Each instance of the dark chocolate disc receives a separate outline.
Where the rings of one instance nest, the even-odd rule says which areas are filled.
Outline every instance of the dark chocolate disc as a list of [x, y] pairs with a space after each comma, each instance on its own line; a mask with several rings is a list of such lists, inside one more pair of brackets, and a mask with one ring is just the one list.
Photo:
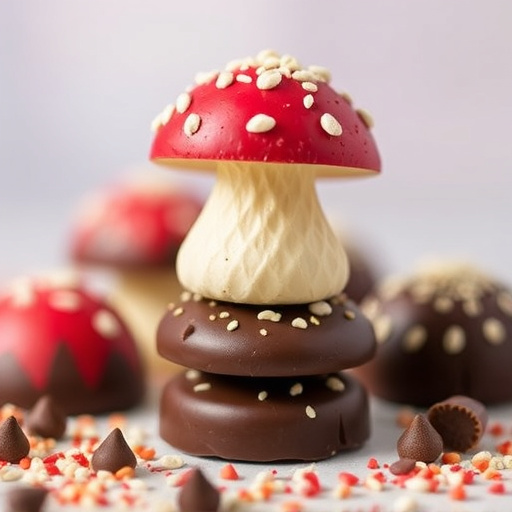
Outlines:
[[353, 378], [343, 374], [305, 377], [255, 378], [216, 375], [189, 370], [175, 376], [166, 384], [161, 399], [160, 422], [160, 433], [163, 439], [176, 448], [194, 455], [205, 456], [215, 456], [226, 459], [253, 461], [303, 460], [310, 461], [325, 459], [341, 451], [358, 448], [366, 441], [369, 435], [369, 416], [367, 396], [363, 387]]
[[157, 332], [157, 344], [159, 353], [165, 358], [184, 366], [218, 374], [265, 377], [275, 376], [313, 375], [337, 371], [362, 364], [373, 356], [375, 348], [375, 339], [372, 326], [354, 303], [341, 297], [312, 304], [279, 306], [255, 306], [218, 302], [200, 298], [196, 301], [189, 293], [183, 302], [173, 306], [163, 317]]

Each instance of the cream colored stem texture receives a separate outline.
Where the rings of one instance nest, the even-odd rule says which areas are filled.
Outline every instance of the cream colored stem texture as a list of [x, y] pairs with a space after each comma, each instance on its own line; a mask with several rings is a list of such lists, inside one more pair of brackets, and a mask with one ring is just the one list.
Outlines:
[[225, 163], [218, 168], [216, 183], [202, 212], [182, 245], [177, 258], [177, 271], [179, 280], [185, 288], [209, 298], [244, 304], [287, 304], [306, 303], [324, 299], [342, 291], [348, 278], [348, 262], [340, 243], [327, 222], [319, 204], [314, 184], [315, 175], [313, 168], [272, 165]]

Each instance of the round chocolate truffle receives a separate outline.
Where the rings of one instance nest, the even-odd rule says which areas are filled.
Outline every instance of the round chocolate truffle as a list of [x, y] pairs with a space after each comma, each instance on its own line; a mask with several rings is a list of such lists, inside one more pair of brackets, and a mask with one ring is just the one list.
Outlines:
[[171, 378], [165, 387], [161, 399], [160, 422], [160, 433], [163, 439], [176, 448], [194, 455], [211, 456], [234, 460], [257, 461], [298, 460], [311, 461], [325, 459], [341, 451], [360, 447], [369, 438], [369, 415], [366, 391], [355, 379], [339, 373], [321, 376], [286, 378], [253, 378], [218, 375], [189, 370]]
[[375, 293], [365, 299], [361, 308], [373, 322], [378, 344], [375, 358], [355, 371], [373, 394], [391, 401], [426, 407], [454, 395], [465, 395], [487, 404], [512, 401], [512, 374], [509, 363], [512, 358], [512, 293], [508, 288], [478, 269], [466, 263], [444, 262], [424, 266], [408, 277], [389, 279], [380, 285]]
[[161, 321], [157, 333], [157, 345], [159, 353], [165, 358], [187, 367], [209, 372], [230, 375], [269, 377], [322, 374], [356, 366], [368, 361], [374, 355], [375, 339], [371, 324], [354, 303], [343, 295], [315, 303], [298, 305], [254, 306], [213, 301], [185, 292], [181, 302], [172, 305]]
[[102, 298], [92, 293], [78, 282], [58, 283], [42, 279], [22, 279], [0, 298], [0, 403], [11, 403], [29, 410], [44, 395], [50, 395], [66, 414], [98, 413], [129, 408], [138, 403], [143, 396], [144, 382], [141, 364], [133, 338], [121, 318]]

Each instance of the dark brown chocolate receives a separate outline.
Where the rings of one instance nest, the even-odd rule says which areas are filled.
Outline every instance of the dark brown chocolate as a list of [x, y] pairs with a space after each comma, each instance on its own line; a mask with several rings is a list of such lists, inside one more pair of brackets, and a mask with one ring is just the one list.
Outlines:
[[160, 433], [163, 439], [176, 448], [194, 455], [211, 456], [234, 460], [257, 461], [299, 460], [310, 461], [325, 459], [341, 451], [358, 448], [368, 439], [370, 430], [367, 395], [363, 387], [352, 377], [342, 374], [306, 377], [254, 378], [216, 375], [189, 370], [171, 378], [164, 388], [161, 399], [160, 420]]
[[12, 463], [19, 463], [20, 460], [28, 455], [30, 450], [30, 443], [14, 416], [10, 416], [0, 424], [0, 461], [4, 461]]
[[[165, 358], [184, 366], [218, 374], [265, 377], [304, 375], [314, 375], [342, 370], [362, 364], [373, 356], [375, 349], [375, 339], [372, 326], [353, 302], [342, 297], [315, 305], [265, 306], [240, 305], [193, 298], [176, 305], [166, 313], [158, 328], [157, 343], [159, 353]], [[331, 313], [323, 315], [319, 313], [333, 309]]]
[[127, 443], [120, 429], [115, 427], [110, 433], [95, 450], [91, 459], [91, 466], [94, 471], [98, 471], [103, 470], [115, 473], [124, 467], [136, 468], [137, 462], [135, 455]]
[[415, 459], [405, 458], [401, 458], [389, 465], [389, 471], [394, 475], [404, 475], [409, 473], [415, 469], [417, 461]]
[[397, 442], [397, 453], [401, 459], [410, 459], [427, 463], [435, 461], [440, 455], [443, 449], [443, 442], [441, 437], [423, 414], [417, 414], [407, 429], [402, 433]]
[[179, 512], [215, 512], [219, 509], [220, 501], [220, 493], [207, 479], [203, 473], [199, 468], [194, 468], [191, 475], [183, 486], [178, 497]]
[[47, 497], [48, 493], [47, 489], [40, 487], [15, 487], [17, 488], [10, 489], [6, 496], [4, 512], [40, 512]]
[[453, 396], [446, 400], [433, 405], [428, 411], [428, 418], [430, 422], [442, 437], [445, 450], [449, 450], [465, 452], [477, 446], [485, 430], [487, 424], [488, 416], [485, 406], [480, 402], [465, 396]]
[[415, 276], [401, 285], [384, 284], [374, 296], [366, 298], [361, 308], [373, 321], [378, 342], [376, 355], [373, 360], [357, 369], [356, 373], [372, 393], [386, 400], [424, 407], [428, 407], [453, 395], [466, 395], [486, 404], [493, 404], [512, 401], [512, 374], [509, 363], [512, 359], [512, 294], [509, 290], [485, 277], [460, 269], [459, 273], [455, 270], [444, 277]]
[[61, 439], [66, 431], [67, 419], [66, 414], [50, 395], [44, 395], [38, 400], [34, 406], [25, 417], [25, 426], [29, 433], [46, 438]]

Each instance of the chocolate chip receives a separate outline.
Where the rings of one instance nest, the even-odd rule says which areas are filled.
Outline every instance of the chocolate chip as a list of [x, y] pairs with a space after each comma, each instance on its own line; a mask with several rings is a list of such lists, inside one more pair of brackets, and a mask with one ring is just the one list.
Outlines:
[[116, 427], [95, 450], [91, 459], [91, 465], [94, 471], [105, 470], [114, 473], [124, 467], [128, 467], [135, 468], [137, 464], [136, 458], [133, 452], [128, 445], [120, 429]]
[[6, 495], [5, 506], [4, 512], [40, 512], [41, 509], [48, 493], [47, 489], [39, 487], [17, 487], [10, 490]]
[[23, 458], [27, 456], [30, 450], [30, 444], [14, 416], [9, 416], [0, 426], [0, 460], [12, 463], [18, 463]]
[[183, 487], [178, 497], [179, 508], [180, 512], [215, 512], [218, 510], [220, 501], [220, 492], [208, 481], [203, 473], [199, 468], [195, 468]]
[[389, 471], [394, 475], [404, 475], [409, 473], [414, 470], [416, 464], [416, 460], [408, 458], [400, 458], [399, 460], [393, 463], [389, 467]]
[[402, 434], [397, 442], [397, 451], [400, 458], [407, 458], [428, 463], [437, 460], [443, 449], [443, 442], [441, 436], [433, 427], [425, 416], [421, 414], [417, 414], [407, 429]]
[[462, 452], [470, 450], [476, 446], [484, 433], [488, 417], [485, 406], [480, 402], [469, 397], [460, 395], [456, 395], [434, 405], [428, 410], [428, 419], [441, 436], [443, 441], [444, 449]]
[[36, 403], [25, 419], [25, 424], [29, 433], [47, 438], [59, 439], [63, 437], [66, 429], [67, 417], [65, 413], [50, 395], [43, 395]]

